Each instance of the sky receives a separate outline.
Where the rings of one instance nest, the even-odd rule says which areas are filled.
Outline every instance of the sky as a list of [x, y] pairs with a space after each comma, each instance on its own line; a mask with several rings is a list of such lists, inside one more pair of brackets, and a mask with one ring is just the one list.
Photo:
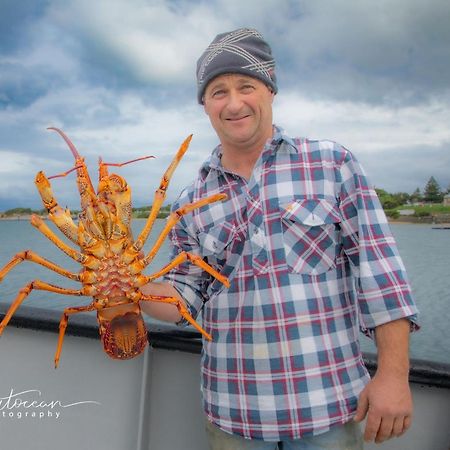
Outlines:
[[[195, 71], [197, 58], [218, 33], [244, 27], [257, 28], [271, 45], [277, 64], [278, 93], [274, 103], [274, 121], [290, 135], [334, 140], [351, 150], [362, 163], [373, 184], [390, 192], [413, 192], [418, 186], [421, 190], [432, 175], [444, 190], [450, 186], [450, 4], [447, 0], [246, 0], [20, 0], [0, 0], [0, 212], [15, 207], [41, 208], [40, 198], [34, 185], [35, 172], [42, 170], [50, 176], [72, 168], [73, 159], [64, 141], [46, 127], [57, 127], [65, 131], [85, 158], [95, 181], [98, 156], [109, 162], [122, 162], [149, 154], [156, 157], [117, 169], [132, 187], [134, 206], [150, 205], [159, 180], [184, 137], [194, 133], [192, 143], [173, 178], [167, 196], [169, 203], [195, 177], [200, 165], [218, 143], [202, 106], [196, 103]], [[80, 205], [73, 174], [52, 181], [55, 195], [61, 205], [75, 209]]]

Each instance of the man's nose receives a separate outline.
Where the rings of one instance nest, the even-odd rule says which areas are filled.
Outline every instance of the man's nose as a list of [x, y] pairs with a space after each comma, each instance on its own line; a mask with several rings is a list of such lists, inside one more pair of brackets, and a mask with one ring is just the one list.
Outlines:
[[242, 98], [239, 92], [235, 90], [231, 90], [229, 94], [228, 104], [228, 108], [231, 112], [238, 111], [239, 111], [242, 106], [243, 102], [242, 103]]

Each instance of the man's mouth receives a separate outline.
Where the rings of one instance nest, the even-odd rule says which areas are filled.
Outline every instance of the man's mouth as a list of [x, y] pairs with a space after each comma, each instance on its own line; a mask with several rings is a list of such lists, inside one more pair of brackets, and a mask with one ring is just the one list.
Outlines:
[[245, 116], [233, 117], [226, 118], [227, 121], [237, 121], [250, 117], [250, 115], [243, 115]]

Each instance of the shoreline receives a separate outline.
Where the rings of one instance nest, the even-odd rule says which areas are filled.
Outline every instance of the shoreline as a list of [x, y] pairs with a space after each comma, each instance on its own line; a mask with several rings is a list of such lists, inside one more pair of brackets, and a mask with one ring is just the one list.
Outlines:
[[[0, 217], [0, 221], [30, 221], [31, 219], [31, 215], [23, 215], [21, 216], [14, 216]], [[44, 216], [35, 214], [35, 215], [43, 220], [49, 220], [47, 215]], [[132, 217], [132, 220], [147, 220], [147, 218], [140, 218]], [[157, 217], [157, 219], [165, 219], [169, 214], [165, 215], [167, 216], [161, 217]], [[78, 217], [73, 217], [72, 219], [76, 222], [78, 221]]]
[[[0, 220], [9, 221], [30, 221], [31, 217], [31, 215], [26, 215], [28, 216], [16, 216], [0, 217]], [[46, 216], [39, 216], [39, 215], [37, 216], [44, 220], [48, 219], [48, 217]]]
[[[419, 225], [426, 225], [433, 226], [437, 228], [441, 228], [446, 229], [450, 227], [450, 223], [446, 217], [447, 220], [441, 222], [438, 217], [416, 218], [418, 217], [405, 217], [394, 219], [388, 217], [388, 223], [391, 224]], [[31, 215], [18, 215], [16, 216], [12, 216], [0, 217], [0, 221], [31, 221]], [[48, 220], [48, 215], [39, 215], [37, 216], [44, 220]], [[146, 220], [146, 218], [140, 218], [132, 217], [132, 220]], [[77, 217], [73, 217], [74, 222], [78, 220]], [[169, 214], [164, 217], [157, 217], [160, 219], [166, 218]]]

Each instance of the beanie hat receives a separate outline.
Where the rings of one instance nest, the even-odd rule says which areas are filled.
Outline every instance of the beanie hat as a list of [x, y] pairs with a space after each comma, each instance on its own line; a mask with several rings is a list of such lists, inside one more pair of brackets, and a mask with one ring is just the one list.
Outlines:
[[274, 93], [277, 93], [277, 89], [275, 72], [275, 64], [269, 44], [265, 41], [260, 33], [254, 29], [243, 28], [217, 35], [205, 51], [197, 61], [197, 76], [198, 102], [203, 105], [203, 96], [207, 85], [211, 80], [219, 75], [227, 73], [235, 73], [242, 74], [257, 78], [269, 86]]

